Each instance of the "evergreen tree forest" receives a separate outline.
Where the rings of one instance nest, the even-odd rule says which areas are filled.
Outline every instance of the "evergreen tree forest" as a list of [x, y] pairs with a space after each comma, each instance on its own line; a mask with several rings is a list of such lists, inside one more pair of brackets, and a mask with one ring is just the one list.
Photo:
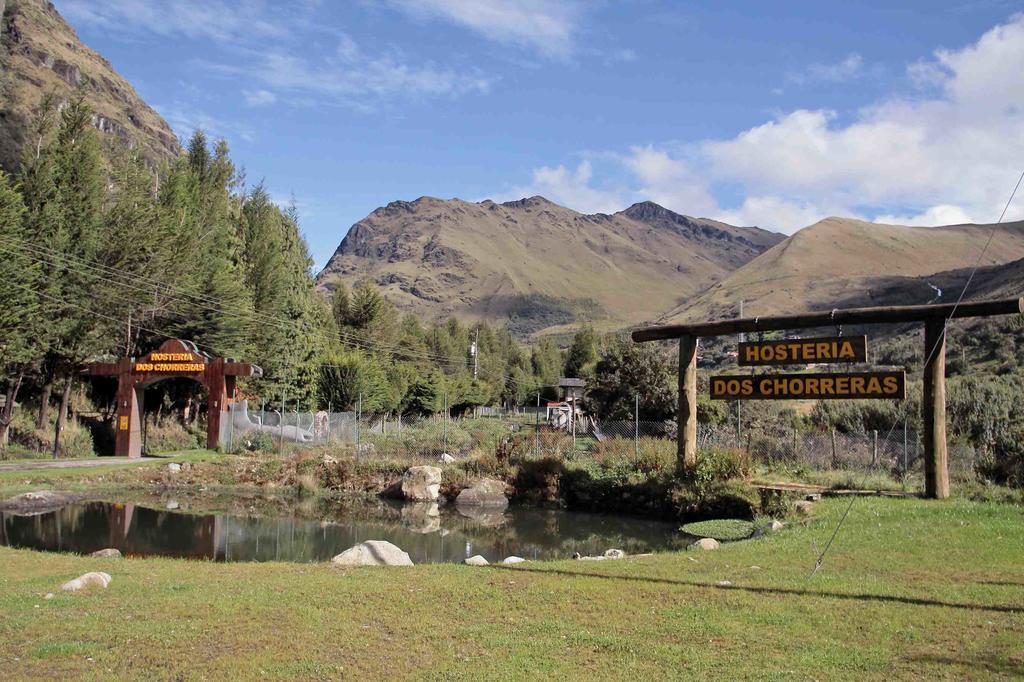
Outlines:
[[[80, 376], [85, 363], [146, 354], [168, 338], [189, 339], [206, 353], [256, 363], [265, 375], [240, 382], [239, 397], [274, 406], [427, 415], [446, 409], [457, 415], [476, 406], [532, 402], [543, 389], [548, 397], [565, 368], [560, 350], [549, 340], [528, 349], [516, 342], [506, 328], [450, 320], [430, 323], [396, 310], [368, 280], [325, 296], [315, 290], [311, 258], [294, 208], [279, 207], [263, 184], [249, 185], [232, 162], [227, 144], [195, 131], [178, 157], [155, 169], [135, 150], [116, 144], [104, 145], [81, 97], [60, 105], [47, 97], [36, 110], [17, 174], [0, 176], [0, 444], [7, 444], [18, 411], [21, 425], [29, 411], [37, 434], [51, 434], [53, 455], [60, 454], [60, 434], [68, 417], [86, 401], [110, 421], [114, 387]], [[170, 379], [147, 390], [147, 406], [154, 401], [185, 422], [197, 419], [205, 400], [200, 386]]]

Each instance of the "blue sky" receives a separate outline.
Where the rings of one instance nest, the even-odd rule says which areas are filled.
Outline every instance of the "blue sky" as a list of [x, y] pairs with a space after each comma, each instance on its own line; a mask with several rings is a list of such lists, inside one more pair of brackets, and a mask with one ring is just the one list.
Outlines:
[[[103, 54], [184, 137], [196, 126], [227, 139], [250, 184], [263, 180], [282, 203], [294, 195], [318, 267], [325, 263], [351, 224], [390, 200], [431, 196], [506, 200], [536, 193], [584, 212], [616, 211], [646, 198], [683, 213], [791, 232], [831, 214], [928, 225], [970, 221], [994, 222], [1024, 164], [1024, 20], [1022, 3], [976, 0], [912, 2], [673, 2], [666, 0], [302, 0], [287, 2], [252, 0], [57, 0], [56, 4], [87, 44]], [[1007, 215], [1024, 217], [1018, 204]]]

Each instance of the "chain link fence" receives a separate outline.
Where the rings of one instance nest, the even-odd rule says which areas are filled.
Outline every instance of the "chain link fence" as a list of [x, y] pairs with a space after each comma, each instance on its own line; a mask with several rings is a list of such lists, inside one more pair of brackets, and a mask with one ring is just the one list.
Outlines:
[[[241, 402], [221, 422], [221, 444], [227, 451], [254, 450], [280, 450], [302, 446], [334, 446], [348, 450], [358, 457], [384, 457], [412, 462], [436, 461], [444, 456], [461, 459], [480, 454], [527, 457], [554, 455], [571, 459], [614, 456], [656, 456], [671, 459], [675, 453], [676, 422], [670, 421], [576, 419], [576, 425], [550, 423], [542, 411], [489, 411], [455, 418], [443, 415], [423, 417], [325, 411], [284, 413], [262, 409], [250, 413]], [[698, 449], [714, 448], [744, 450], [754, 465], [800, 467], [815, 470], [847, 470], [884, 473], [898, 479], [920, 469], [923, 448], [919, 432], [898, 427], [890, 432], [842, 433], [836, 431], [796, 429], [777, 425], [769, 428], [698, 425]], [[951, 473], [972, 471], [978, 455], [970, 445], [951, 443], [949, 449]]]

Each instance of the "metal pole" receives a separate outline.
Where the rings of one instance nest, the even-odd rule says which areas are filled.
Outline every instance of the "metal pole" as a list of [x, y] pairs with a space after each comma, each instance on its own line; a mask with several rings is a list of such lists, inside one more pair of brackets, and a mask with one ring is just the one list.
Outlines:
[[447, 391], [445, 391], [443, 400], [444, 402], [443, 425], [443, 453], [447, 453], [448, 449], [448, 400]]
[[535, 416], [535, 456], [539, 456], [540, 450], [540, 420], [539, 416], [540, 404], [540, 392], [538, 392], [536, 402], [537, 410]]
[[282, 396], [281, 409], [279, 419], [279, 454], [283, 454], [283, 439], [284, 417], [286, 413], [286, 397], [284, 391], [282, 391]]
[[361, 406], [362, 400], [361, 391], [358, 395], [358, 399], [355, 420], [355, 435], [356, 455], [359, 456], [360, 436]]
[[638, 393], [635, 397], [634, 431], [635, 451], [635, 456], [639, 458], [639, 396]]
[[906, 475], [908, 471], [908, 430], [907, 419], [905, 416], [904, 424], [903, 453], [904, 475]]

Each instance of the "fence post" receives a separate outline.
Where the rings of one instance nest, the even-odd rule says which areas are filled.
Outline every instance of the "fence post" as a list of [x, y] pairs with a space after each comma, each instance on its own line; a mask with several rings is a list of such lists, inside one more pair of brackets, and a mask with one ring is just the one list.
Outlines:
[[798, 441], [797, 428], [795, 422], [792, 427], [792, 456], [795, 460], [797, 456]]
[[878, 450], [878, 431], [873, 429], [872, 461], [871, 464], [872, 468], [875, 468], [877, 464]]
[[540, 421], [539, 417], [540, 401], [540, 391], [537, 394], [536, 402], [537, 410], [535, 414], [535, 456], [539, 457], [540, 451]]
[[639, 458], [639, 396], [638, 393], [635, 397], [634, 431], [635, 451], [635, 456]]
[[906, 417], [904, 422], [903, 455], [903, 472], [905, 476], [908, 471], [909, 466], [908, 459], [908, 427], [907, 420]]
[[832, 469], [838, 468], [837, 450], [836, 437], [836, 432], [834, 426], [830, 430], [831, 439], [832, 459]]
[[284, 417], [286, 413], [286, 397], [284, 392], [282, 390], [282, 396], [281, 409], [279, 419], [279, 454], [283, 454], [283, 439]]
[[445, 391], [443, 401], [444, 401], [443, 424], [443, 454], [448, 452], [448, 400], [447, 391]]
[[362, 400], [361, 391], [358, 395], [355, 418], [355, 435], [356, 457], [358, 458], [359, 455], [360, 439], [361, 404]]

